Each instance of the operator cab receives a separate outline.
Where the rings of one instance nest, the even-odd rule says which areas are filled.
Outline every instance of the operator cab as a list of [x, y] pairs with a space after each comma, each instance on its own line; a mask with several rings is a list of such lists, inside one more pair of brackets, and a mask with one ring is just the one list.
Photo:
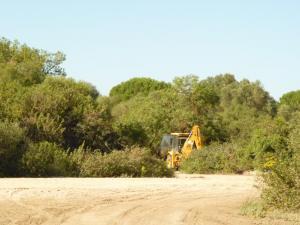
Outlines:
[[163, 157], [167, 156], [168, 152], [172, 150], [181, 153], [182, 147], [183, 147], [185, 142], [188, 137], [189, 134], [187, 133], [170, 133], [172, 134], [167, 134], [163, 136], [161, 144], [161, 154]]

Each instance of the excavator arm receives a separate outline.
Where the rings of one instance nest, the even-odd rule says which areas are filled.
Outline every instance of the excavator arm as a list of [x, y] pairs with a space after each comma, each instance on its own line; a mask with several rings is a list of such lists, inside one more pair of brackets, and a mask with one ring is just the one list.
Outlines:
[[181, 151], [184, 158], [186, 158], [190, 155], [193, 150], [193, 149], [200, 150], [203, 146], [203, 144], [200, 131], [200, 127], [198, 125], [194, 125], [196, 126], [193, 126], [192, 130], [189, 135], [185, 142], [183, 148], [182, 146], [182, 151]]
[[200, 127], [196, 125], [194, 125], [190, 133], [171, 133], [171, 136], [176, 137], [177, 139], [181, 137], [187, 137], [184, 143], [182, 148], [178, 151], [178, 149], [174, 149], [174, 148], [168, 151], [167, 158], [168, 167], [170, 168], [174, 168], [178, 169], [180, 165], [180, 161], [184, 158], [188, 158], [193, 150], [199, 150], [203, 147], [203, 143], [201, 138]]

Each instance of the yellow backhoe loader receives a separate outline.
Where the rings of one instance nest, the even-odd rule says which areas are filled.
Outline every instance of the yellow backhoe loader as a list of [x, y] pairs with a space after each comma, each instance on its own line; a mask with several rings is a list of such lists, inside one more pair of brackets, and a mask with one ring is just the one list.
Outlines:
[[198, 125], [194, 125], [190, 133], [173, 133], [165, 135], [163, 137], [161, 144], [161, 154], [166, 158], [167, 162], [169, 168], [173, 168], [177, 170], [179, 168], [181, 159], [186, 158], [190, 155], [193, 150], [199, 150], [203, 147], [203, 143], [201, 137], [200, 131], [200, 127]]

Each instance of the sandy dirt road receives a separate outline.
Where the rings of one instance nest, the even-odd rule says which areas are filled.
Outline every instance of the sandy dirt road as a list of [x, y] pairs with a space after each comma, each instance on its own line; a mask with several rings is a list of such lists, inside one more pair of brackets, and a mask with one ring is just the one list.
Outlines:
[[121, 225], [135, 224], [140, 225], [180, 224], [227, 225], [262, 224], [258, 221], [241, 215], [239, 208], [246, 199], [258, 196], [258, 191], [255, 186], [256, 182], [255, 176], [197, 175], [180, 175], [176, 178], [34, 178], [0, 179], [0, 225], [14, 224], [23, 225], [32, 224], [55, 225], [100, 225], [104, 224]]

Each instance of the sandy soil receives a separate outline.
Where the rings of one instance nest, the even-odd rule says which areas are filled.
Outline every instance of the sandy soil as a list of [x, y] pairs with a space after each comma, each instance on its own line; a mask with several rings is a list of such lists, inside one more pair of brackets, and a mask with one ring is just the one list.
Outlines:
[[232, 225], [263, 224], [259, 221], [240, 215], [239, 207], [246, 199], [258, 196], [255, 176], [196, 175], [181, 175], [176, 178], [32, 178], [0, 179], [0, 225], [14, 224], [25, 225], [29, 224], [58, 225], [77, 225], [82, 224], [87, 225], [100, 224], [125, 225], [134, 224], [143, 225], [150, 224], [154, 225], [167, 224], [192, 224], [215, 225], [224, 224]]

